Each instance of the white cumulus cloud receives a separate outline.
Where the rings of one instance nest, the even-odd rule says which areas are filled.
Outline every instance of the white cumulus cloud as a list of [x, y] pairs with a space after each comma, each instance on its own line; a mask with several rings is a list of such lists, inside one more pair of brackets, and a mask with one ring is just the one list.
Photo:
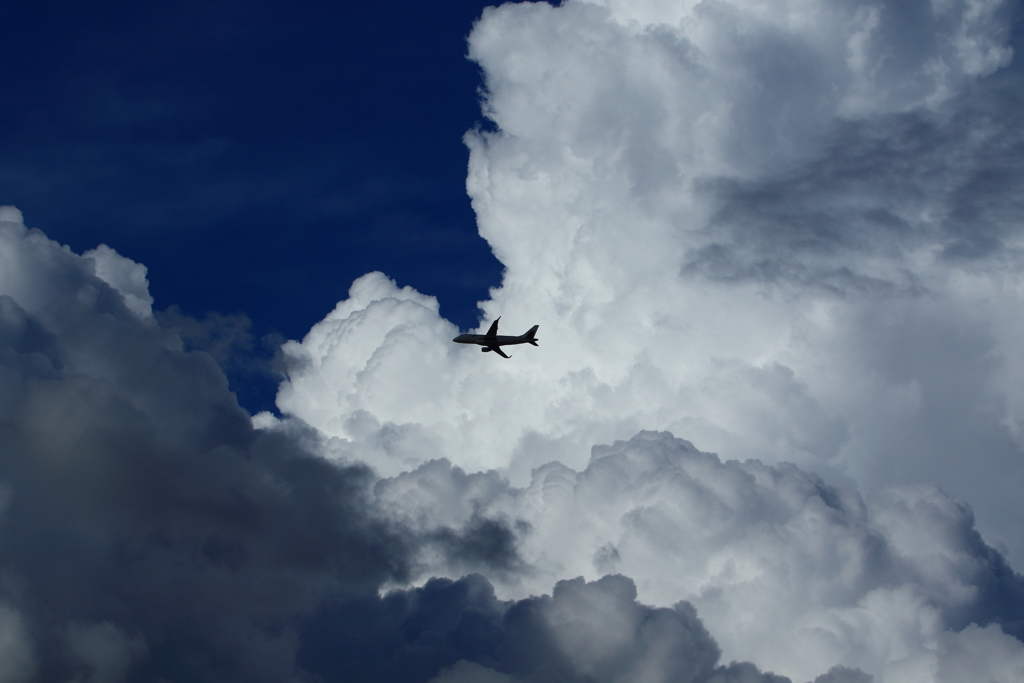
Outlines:
[[[634, 579], [642, 601], [662, 607], [690, 600], [726, 655], [801, 681], [1014, 680], [1021, 667], [1021, 581], [1011, 567], [1024, 561], [1019, 493], [1024, 487], [1024, 348], [1019, 344], [1024, 297], [1023, 158], [1020, 69], [1012, 64], [1010, 4], [997, 2], [652, 2], [518, 3], [487, 10], [469, 37], [470, 53], [485, 76], [484, 112], [495, 126], [471, 132], [468, 189], [482, 234], [505, 267], [503, 281], [482, 304], [481, 330], [499, 316], [506, 335], [539, 324], [540, 348], [514, 347], [509, 361], [449, 342], [458, 332], [438, 315], [436, 301], [375, 274], [362, 277], [330, 316], [284, 350], [290, 373], [278, 396], [281, 409], [315, 427], [330, 458], [369, 463], [384, 478], [375, 489], [382, 512], [419, 531], [422, 576], [483, 570], [503, 598], [538, 594], [560, 579], [621, 573]], [[471, 674], [468, 664], [449, 670], [453, 681]]]
[[[480, 518], [501, 520], [517, 538], [516, 550], [524, 568], [490, 572], [500, 592], [520, 597], [540, 593], [560, 577], [577, 576], [593, 579], [616, 572], [634, 578], [642, 602], [661, 606], [689, 600], [730, 659], [746, 660], [799, 681], [810, 680], [836, 665], [859, 669], [881, 681], [904, 681], [907, 670], [939, 670], [948, 661], [978, 673], [1008, 671], [1024, 665], [1016, 637], [1024, 633], [1024, 581], [977, 532], [970, 507], [927, 485], [895, 487], [865, 499], [852, 487], [835, 487], [792, 465], [768, 466], [756, 461], [724, 461], [666, 433], [643, 432], [628, 441], [595, 448], [588, 466], [580, 472], [555, 461], [534, 471], [530, 485], [517, 489], [493, 472], [468, 474], [441, 460], [376, 484], [376, 493], [382, 509], [427, 537], [441, 529], [478, 525]], [[433, 554], [426, 557], [426, 573], [458, 576], [463, 570], [463, 557]], [[987, 647], [1003, 654], [978, 669]]]
[[288, 344], [289, 380], [281, 386], [279, 406], [322, 431], [336, 457], [364, 459], [387, 476], [440, 456], [470, 471], [497, 468], [523, 486], [534, 468], [554, 459], [578, 470], [586, 466], [591, 446], [629, 437], [642, 429], [666, 429], [724, 457], [795, 463], [838, 481], [850, 476], [871, 492], [888, 483], [932, 482], [972, 502], [986, 533], [1003, 538], [1017, 563], [1024, 559], [1017, 493], [1024, 484], [1022, 393], [1024, 353], [1019, 343], [1024, 237], [1020, 222], [1021, 136], [1018, 69], [997, 71], [1010, 62], [1008, 5], [1003, 3], [765, 2], [719, 3], [519, 3], [487, 10], [470, 35], [470, 56], [482, 66], [486, 81], [485, 112], [498, 129], [471, 132], [468, 188], [483, 236], [506, 267], [502, 283], [482, 305], [482, 327], [500, 315], [503, 333], [517, 334], [538, 323], [541, 348], [521, 348], [509, 362], [448, 342], [457, 331], [439, 317], [433, 300], [373, 274], [358, 280], [346, 300], [302, 341]]

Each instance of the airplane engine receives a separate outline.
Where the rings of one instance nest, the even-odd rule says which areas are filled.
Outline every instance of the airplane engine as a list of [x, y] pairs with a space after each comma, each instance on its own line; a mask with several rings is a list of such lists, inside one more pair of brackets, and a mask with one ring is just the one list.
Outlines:
[[485, 352], [483, 353], [489, 352], [492, 350], [489, 348], [483, 347], [485, 348], [481, 348], [481, 352]]

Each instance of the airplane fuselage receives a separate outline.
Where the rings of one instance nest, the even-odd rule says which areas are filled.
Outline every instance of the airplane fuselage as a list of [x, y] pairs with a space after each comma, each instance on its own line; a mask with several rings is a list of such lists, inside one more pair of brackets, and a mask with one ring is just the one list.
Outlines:
[[465, 344], [475, 344], [487, 347], [492, 346], [502, 346], [528, 343], [531, 341], [524, 336], [515, 336], [497, 335], [493, 337], [488, 337], [487, 335], [471, 334], [462, 334], [453, 339], [454, 342]]
[[483, 352], [494, 352], [502, 357], [509, 358], [499, 347], [503, 346], [525, 344], [538, 345], [535, 335], [539, 326], [535, 325], [523, 335], [515, 336], [497, 335], [499, 317], [491, 325], [487, 334], [461, 334], [452, 340], [457, 343], [481, 345]]

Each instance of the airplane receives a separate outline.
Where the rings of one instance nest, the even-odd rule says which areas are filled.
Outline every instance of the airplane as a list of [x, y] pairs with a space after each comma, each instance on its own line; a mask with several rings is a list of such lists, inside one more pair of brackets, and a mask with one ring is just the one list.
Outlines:
[[471, 334], [461, 334], [452, 340], [457, 343], [468, 344], [477, 344], [482, 346], [481, 352], [488, 352], [492, 351], [505, 358], [511, 358], [501, 350], [500, 346], [521, 344], [528, 343], [534, 346], [538, 346], [535, 334], [540, 325], [535, 325], [522, 335], [518, 336], [497, 336], [499, 317], [492, 324], [485, 335]]

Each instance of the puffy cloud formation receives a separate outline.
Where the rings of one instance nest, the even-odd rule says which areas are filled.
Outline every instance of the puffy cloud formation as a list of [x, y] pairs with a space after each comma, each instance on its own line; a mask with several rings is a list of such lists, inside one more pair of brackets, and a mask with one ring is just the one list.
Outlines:
[[105, 246], [80, 257], [21, 224], [21, 214], [6, 209], [0, 218], [0, 382], [0, 681], [77, 680], [112, 683], [125, 680], [282, 681], [296, 676], [297, 620], [312, 615], [326, 597], [372, 594], [383, 581], [407, 577], [408, 556], [404, 534], [369, 515], [369, 472], [364, 468], [334, 466], [309, 450], [316, 441], [300, 430], [256, 431], [229, 391], [225, 377], [208, 354], [183, 352], [177, 335], [161, 328], [138, 304], [148, 300], [143, 269]]
[[628, 681], [876, 683], [1018, 681], [1024, 676], [1024, 587], [1006, 559], [1024, 561], [1019, 495], [1024, 483], [1024, 318], [1021, 70], [1011, 63], [1009, 5], [998, 0], [881, 2], [742, 0], [700, 3], [648, 1], [507, 5], [487, 10], [470, 35], [470, 54], [486, 75], [485, 112], [495, 126], [470, 133], [469, 191], [482, 233], [506, 268], [502, 284], [482, 306], [485, 325], [500, 314], [505, 334], [540, 324], [541, 348], [516, 348], [510, 361], [450, 343], [458, 331], [439, 315], [437, 301], [374, 272], [356, 280], [346, 298], [302, 340], [283, 347], [289, 374], [277, 397], [284, 418], [243, 413], [210, 354], [184, 351], [181, 335], [152, 315], [145, 268], [102, 246], [80, 257], [25, 228], [15, 208], [0, 213], [0, 680], [151, 680]]
[[383, 586], [407, 583], [439, 563], [507, 578], [526, 571], [516, 537], [528, 530], [491, 515], [452, 516], [451, 524], [408, 523], [372, 490], [376, 480], [364, 465], [339, 466], [320, 456], [321, 438], [292, 419], [260, 430], [237, 404], [223, 374], [208, 353], [183, 351], [178, 313], [166, 329], [136, 305], [148, 299], [144, 268], [104, 247], [79, 256], [23, 225], [20, 213], [5, 207], [0, 219], [0, 468], [0, 682], [42, 681], [346, 681], [493, 680], [771, 682], [782, 680], [748, 663], [719, 665], [720, 649], [687, 602], [660, 609], [640, 604], [633, 581], [621, 576], [557, 582], [552, 595], [502, 603], [481, 575], [380, 595]]
[[538, 323], [541, 349], [521, 348], [509, 362], [448, 341], [458, 332], [437, 314], [436, 301], [373, 273], [357, 281], [346, 299], [301, 341], [285, 345], [290, 370], [277, 404], [325, 434], [336, 457], [364, 460], [388, 477], [441, 456], [470, 472], [497, 468], [522, 487], [533, 469], [553, 460], [583, 470], [593, 445], [630, 437], [642, 429], [668, 430], [726, 458], [795, 463], [837, 482], [849, 476], [872, 492], [889, 483], [931, 482], [973, 503], [985, 533], [1004, 539], [1017, 563], [1024, 560], [1018, 493], [1024, 486], [1024, 377], [1021, 197], [1021, 70], [1011, 64], [1009, 4], [998, 2], [651, 2], [519, 3], [487, 10], [470, 35], [470, 55], [483, 69], [487, 85], [484, 110], [497, 129], [471, 132], [468, 188], [483, 236], [506, 267], [503, 283], [483, 305], [482, 328], [501, 315], [503, 332], [518, 333]]
[[[372, 272], [354, 283], [348, 297], [303, 339], [284, 346], [290, 376], [279, 391], [278, 406], [319, 430], [329, 458], [368, 463], [385, 478], [376, 488], [381, 510], [438, 542], [417, 548], [425, 572], [459, 576], [484, 555], [500, 597], [524, 599], [561, 579], [618, 572], [635, 579], [641, 601], [664, 608], [686, 599], [694, 604], [726, 654], [800, 681], [1017, 680], [1021, 674], [1021, 586], [1005, 557], [1023, 562], [1024, 418], [1024, 275], [1022, 73], [1011, 61], [1011, 4], [999, 2], [651, 2], [513, 3], [486, 11], [468, 40], [487, 82], [483, 109], [495, 126], [467, 134], [471, 157], [467, 184], [482, 234], [506, 268], [502, 284], [482, 305], [482, 329], [500, 315], [505, 334], [540, 324], [541, 348], [514, 348], [508, 361], [449, 342], [458, 331], [438, 315], [437, 301]], [[442, 527], [480, 536], [479, 557], [443, 540]], [[643, 429], [681, 434], [722, 460], [664, 436], [631, 438]], [[450, 670], [454, 681], [474, 675], [468, 663]]]
[[513, 683], [517, 681], [696, 683], [789, 683], [789, 679], [762, 672], [749, 663], [718, 664], [720, 651], [688, 603], [681, 602], [670, 608], [652, 608], [638, 602], [632, 580], [614, 574], [590, 583], [577, 579], [557, 582], [553, 594], [505, 602], [498, 601], [489, 582], [477, 574], [455, 581], [434, 579], [417, 589], [390, 592], [385, 598], [356, 601], [322, 611], [304, 638], [300, 661], [312, 672], [331, 680], [357, 680], [371, 682], [425, 680], [423, 672], [437, 672], [430, 683]]
[[[534, 470], [528, 487], [516, 488], [496, 470], [468, 473], [440, 459], [378, 481], [364, 465], [335, 465], [317, 454], [335, 455], [344, 446], [289, 419], [254, 430], [209, 354], [183, 351], [178, 333], [131, 309], [129, 296], [95, 274], [95, 260], [60, 247], [7, 211], [0, 231], [2, 270], [0, 345], [0, 559], [0, 681], [279, 680], [482, 681], [687, 681], [713, 683], [1018, 680], [1024, 669], [1024, 583], [974, 529], [970, 509], [932, 487], [896, 487], [865, 500], [851, 486], [836, 487], [794, 466], [722, 460], [666, 433], [643, 432], [628, 441], [595, 448], [587, 466], [577, 471], [556, 460]], [[460, 576], [480, 572], [459, 580], [439, 579], [381, 596], [382, 588], [439, 575]], [[430, 300], [408, 291], [394, 306], [427, 311]], [[380, 430], [367, 429], [367, 455], [387, 446]]]
[[94, 262], [95, 275], [115, 289], [122, 295], [125, 305], [134, 313], [142, 319], [151, 317], [153, 300], [148, 291], [147, 268], [119, 255], [116, 251], [102, 243], [96, 248], [81, 254], [85, 258], [90, 259]]
[[[872, 675], [878, 681], [937, 680], [1016, 680], [1024, 668], [1024, 580], [977, 534], [971, 509], [931, 486], [897, 487], [865, 500], [854, 488], [829, 486], [821, 478], [790, 465], [767, 466], [755, 460], [726, 462], [666, 433], [643, 432], [628, 441], [595, 448], [588, 467], [578, 472], [556, 461], [536, 469], [527, 488], [515, 488], [494, 472], [468, 474], [444, 461], [432, 461], [411, 472], [379, 482], [375, 489], [383, 509], [424, 536], [488, 519], [499, 520], [518, 537], [518, 554], [526, 569], [490, 574], [505, 595], [539, 594], [560, 577], [621, 573], [635, 579], [641, 601], [666, 606], [683, 599], [693, 604], [729, 659], [747, 660], [800, 681], [810, 680], [838, 664]], [[460, 559], [434, 554], [429, 573], [458, 576], [463, 570]], [[947, 674], [951, 666], [972, 676]]]

